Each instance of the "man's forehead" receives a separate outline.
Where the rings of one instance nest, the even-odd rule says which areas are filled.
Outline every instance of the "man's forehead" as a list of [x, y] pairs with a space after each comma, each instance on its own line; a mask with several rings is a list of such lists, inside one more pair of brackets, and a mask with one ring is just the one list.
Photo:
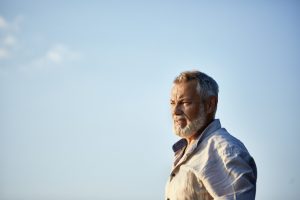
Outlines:
[[184, 96], [192, 96], [198, 93], [198, 82], [196, 81], [188, 81], [190, 82], [174, 83], [173, 85], [171, 93], [172, 97], [176, 97], [178, 98]]

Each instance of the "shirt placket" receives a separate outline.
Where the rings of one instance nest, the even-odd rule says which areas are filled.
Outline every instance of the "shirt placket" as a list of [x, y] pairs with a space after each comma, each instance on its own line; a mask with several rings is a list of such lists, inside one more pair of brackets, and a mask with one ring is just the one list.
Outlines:
[[187, 161], [190, 156], [194, 151], [196, 147], [196, 145], [193, 145], [189, 150], [188, 148], [188, 152], [185, 153], [186, 147], [182, 148], [180, 152], [177, 153], [180, 154], [175, 160], [173, 167], [171, 171], [170, 178], [170, 182], [176, 175], [177, 169], [184, 163]]

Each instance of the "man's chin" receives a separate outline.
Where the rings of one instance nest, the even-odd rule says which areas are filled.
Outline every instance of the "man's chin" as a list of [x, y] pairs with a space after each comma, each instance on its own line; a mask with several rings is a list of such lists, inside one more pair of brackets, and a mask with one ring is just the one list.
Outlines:
[[193, 135], [198, 131], [192, 130], [185, 128], [174, 127], [174, 128], [173, 132], [178, 136], [182, 138], [188, 139], [189, 138], [193, 136]]
[[201, 118], [197, 118], [199, 119], [192, 121], [194, 122], [189, 123], [184, 127], [182, 128], [179, 126], [174, 125], [173, 130], [176, 135], [183, 138], [189, 138], [196, 134], [204, 125], [204, 120]]

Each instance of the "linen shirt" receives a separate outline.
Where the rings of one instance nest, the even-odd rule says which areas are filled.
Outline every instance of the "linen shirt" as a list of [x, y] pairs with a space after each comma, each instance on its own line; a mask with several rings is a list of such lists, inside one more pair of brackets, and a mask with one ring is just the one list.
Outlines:
[[183, 138], [173, 145], [173, 150], [175, 153], [174, 163], [172, 167], [171, 173], [166, 185], [165, 196], [165, 200], [209, 200], [213, 199], [222, 200], [250, 200], [255, 199], [257, 172], [256, 165], [253, 159], [242, 142], [237, 139], [228, 133], [226, 129], [222, 128], [219, 120], [215, 119], [191, 145], [187, 148], [187, 141]]

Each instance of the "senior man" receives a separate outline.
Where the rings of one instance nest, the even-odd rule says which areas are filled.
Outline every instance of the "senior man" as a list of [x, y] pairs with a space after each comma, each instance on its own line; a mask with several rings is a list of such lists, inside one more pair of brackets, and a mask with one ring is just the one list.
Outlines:
[[175, 79], [171, 94], [171, 107], [173, 122], [173, 131], [182, 139], [173, 145], [173, 150], [175, 154], [173, 166], [166, 186], [165, 197], [166, 200], [209, 200], [214, 199], [231, 200], [250, 200], [255, 199], [257, 172], [254, 160], [249, 153], [243, 143], [228, 133], [226, 129], [221, 127], [220, 121], [215, 118], [218, 100], [218, 85], [214, 79], [204, 73], [197, 71], [187, 71], [182, 73]]

